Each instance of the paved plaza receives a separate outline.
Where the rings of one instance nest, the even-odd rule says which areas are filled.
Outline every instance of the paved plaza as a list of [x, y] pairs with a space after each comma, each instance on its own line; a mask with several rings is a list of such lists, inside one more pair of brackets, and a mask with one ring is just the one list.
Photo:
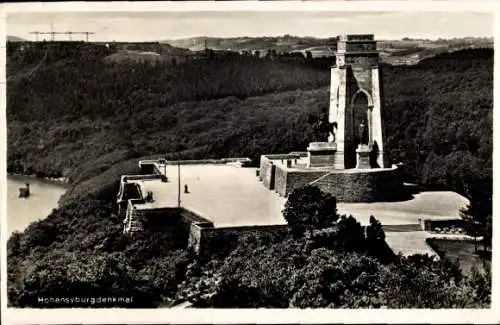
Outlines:
[[[259, 181], [254, 168], [243, 168], [231, 165], [222, 165], [208, 164], [206, 165], [180, 165], [181, 185], [181, 205], [213, 221], [217, 227], [226, 226], [260, 225], [269, 224], [281, 224], [285, 223], [281, 213], [286, 199], [276, 193], [265, 188]], [[467, 199], [453, 192], [439, 191], [435, 192], [422, 192], [414, 195], [414, 199], [398, 202], [356, 203], [338, 203], [338, 211], [342, 214], [352, 215], [364, 225], [368, 224], [369, 215], [373, 215], [385, 225], [417, 224], [419, 219], [432, 217], [433, 219], [458, 217], [459, 209], [468, 203]], [[165, 183], [157, 181], [143, 181], [144, 188], [154, 193], [154, 202], [143, 205], [149, 208], [157, 206], [176, 206], [178, 198], [177, 166], [168, 165], [166, 171], [169, 182]], [[189, 193], [184, 193], [184, 184], [188, 187]], [[158, 169], [164, 171], [163, 166]]]
[[[180, 200], [182, 206], [212, 221], [216, 227], [286, 224], [282, 212], [286, 199], [267, 189], [259, 182], [255, 169], [228, 164], [203, 164], [198, 165], [180, 165]], [[408, 255], [418, 253], [435, 255], [434, 251], [425, 243], [426, 232], [418, 230], [419, 219], [428, 218], [437, 219], [458, 217], [459, 209], [468, 204], [468, 200], [454, 192], [436, 191], [416, 193], [411, 200], [395, 202], [359, 203], [338, 203], [338, 213], [352, 215], [363, 225], [369, 224], [369, 218], [372, 214], [385, 226], [406, 225], [408, 230], [391, 230], [386, 230], [386, 242], [397, 253]], [[158, 171], [165, 171], [169, 182], [163, 182], [157, 179], [139, 181], [144, 191], [151, 191], [153, 195], [153, 202], [137, 205], [141, 209], [146, 209], [177, 206], [179, 193], [178, 176], [178, 166], [169, 165], [165, 168], [159, 165]], [[187, 184], [188, 193], [183, 193]]]

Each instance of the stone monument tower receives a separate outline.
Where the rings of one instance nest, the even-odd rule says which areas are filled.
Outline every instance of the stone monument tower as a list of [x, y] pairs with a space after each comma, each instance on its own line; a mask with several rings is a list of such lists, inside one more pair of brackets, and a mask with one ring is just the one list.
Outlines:
[[315, 167], [330, 166], [336, 169], [348, 169], [353, 168], [366, 169], [391, 167], [384, 154], [384, 140], [382, 114], [383, 100], [380, 77], [379, 54], [376, 47], [376, 42], [373, 35], [344, 35], [339, 37], [336, 55], [336, 61], [331, 70], [331, 79], [329, 121], [333, 131], [327, 142], [321, 142], [311, 143], [308, 148], [309, 158], [309, 167]]
[[306, 152], [294, 152], [287, 154], [275, 154], [261, 155], [259, 178], [266, 188], [273, 190], [285, 197], [295, 189], [308, 185], [313, 185], [334, 196], [340, 202], [370, 202], [395, 201], [408, 198], [409, 194], [404, 187], [402, 169], [397, 165], [390, 165], [387, 151], [384, 152], [385, 136], [383, 129], [383, 103], [382, 84], [379, 62], [379, 55], [373, 35], [347, 35], [339, 37], [335, 63], [331, 69], [331, 96], [328, 117], [318, 123], [318, 131], [324, 134], [324, 142], [310, 142]]

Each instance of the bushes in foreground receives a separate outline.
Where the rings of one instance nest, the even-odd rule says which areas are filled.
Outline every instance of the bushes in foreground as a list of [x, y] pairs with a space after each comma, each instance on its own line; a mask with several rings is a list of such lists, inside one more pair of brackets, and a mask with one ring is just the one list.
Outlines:
[[[8, 291], [9, 305], [15, 307], [155, 307], [181, 300], [189, 300], [197, 307], [276, 307], [359, 308], [363, 307], [384, 308], [419, 308], [484, 307], [489, 305], [491, 293], [491, 275], [477, 273], [464, 277], [455, 266], [423, 256], [403, 257], [394, 255], [386, 250], [383, 229], [374, 217], [366, 230], [352, 217], [337, 216], [337, 221], [331, 221], [333, 216], [321, 207], [328, 206], [332, 199], [311, 186], [290, 197], [300, 204], [291, 204], [308, 215], [303, 218], [309, 230], [300, 234], [294, 232], [285, 237], [263, 233], [240, 237], [237, 247], [225, 255], [192, 257], [186, 251], [188, 233], [170, 218], [155, 224], [155, 228], [131, 238], [123, 236], [121, 221], [113, 213], [113, 206], [107, 201], [89, 197], [76, 199], [56, 210], [48, 217], [29, 226], [24, 233], [14, 233], [8, 241]], [[117, 301], [105, 304], [69, 303], [65, 300], [46, 304], [40, 302], [39, 297], [88, 297], [93, 296], [130, 297], [129, 301]], [[312, 193], [320, 194], [314, 208], [302, 199]]]
[[[174, 223], [164, 220], [156, 225], [156, 232], [142, 233], [130, 239], [123, 235], [122, 221], [113, 214], [113, 206], [107, 202], [90, 197], [85, 197], [74, 200], [55, 211], [46, 218], [32, 224], [22, 233], [14, 233], [8, 240], [8, 297], [10, 306], [46, 308], [69, 307], [154, 307], [175, 294], [178, 284], [184, 278], [185, 268], [190, 260], [185, 250], [187, 243], [187, 233]], [[65, 300], [46, 302], [39, 301], [40, 297], [78, 298], [101, 297], [127, 297], [129, 301], [117, 301], [92, 305], [88, 303]]]
[[[206, 262], [196, 261], [187, 267], [186, 280], [179, 288], [178, 298], [190, 300], [195, 307], [222, 308], [414, 308], [476, 308], [489, 306], [491, 292], [488, 286], [488, 277], [484, 275], [462, 278], [450, 272], [444, 263], [432, 260], [426, 256], [422, 258], [411, 258], [398, 257], [395, 262], [385, 264], [376, 258], [359, 252], [345, 251], [324, 247], [310, 248], [309, 239], [303, 237], [299, 239], [293, 238], [263, 246], [249, 245], [248, 239], [242, 239], [241, 245], [223, 260]], [[476, 283], [481, 284], [480, 290]]]
[[314, 187], [309, 186], [292, 191], [284, 211], [285, 218], [292, 223], [291, 235], [284, 239], [266, 234], [241, 237], [238, 247], [225, 258], [217, 259], [196, 259], [187, 268], [186, 279], [179, 287], [178, 298], [191, 301], [196, 307], [225, 308], [438, 308], [472, 308], [489, 306], [491, 289], [491, 276], [477, 273], [470, 277], [464, 277], [457, 265], [445, 261], [437, 261], [426, 255], [415, 255], [408, 258], [394, 255], [385, 242], [385, 235], [380, 223], [372, 216], [366, 230], [353, 217], [338, 216], [335, 211], [334, 198]]

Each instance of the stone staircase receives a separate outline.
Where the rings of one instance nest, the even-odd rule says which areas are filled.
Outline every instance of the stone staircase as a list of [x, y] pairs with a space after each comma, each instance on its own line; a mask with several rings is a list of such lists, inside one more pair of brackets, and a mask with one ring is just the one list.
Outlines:
[[128, 224], [126, 228], [126, 232], [131, 233], [133, 233], [138, 232], [143, 230], [141, 225], [139, 221], [132, 219], [131, 219]]
[[133, 234], [137, 232], [139, 232], [143, 230], [141, 221], [140, 220], [140, 215], [136, 215], [139, 214], [131, 208], [131, 209], [127, 210], [127, 213], [125, 218], [123, 222], [124, 222], [124, 233], [127, 234]]

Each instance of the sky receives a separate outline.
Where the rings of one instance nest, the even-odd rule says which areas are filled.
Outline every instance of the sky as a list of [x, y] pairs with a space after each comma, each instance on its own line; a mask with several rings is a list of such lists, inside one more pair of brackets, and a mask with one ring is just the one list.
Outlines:
[[[35, 41], [35, 35], [28, 33], [35, 30], [47, 32], [53, 31], [94, 32], [91, 41], [146, 41], [176, 39], [201, 36], [218, 37], [241, 37], [276, 36], [288, 34], [299, 36], [311, 36], [320, 38], [333, 37], [340, 34], [354, 33], [375, 34], [377, 39], [400, 39], [404, 37], [429, 39], [463, 37], [493, 37], [494, 22], [493, 14], [482, 12], [457, 12], [443, 11], [429, 12], [401, 11], [396, 12], [352, 11], [295, 11], [291, 12], [277, 11], [183, 11], [178, 12], [49, 12], [7, 13], [7, 34]], [[75, 35], [72, 39], [84, 39], [83, 35], [79, 37]], [[58, 36], [62, 39], [68, 36]]]

